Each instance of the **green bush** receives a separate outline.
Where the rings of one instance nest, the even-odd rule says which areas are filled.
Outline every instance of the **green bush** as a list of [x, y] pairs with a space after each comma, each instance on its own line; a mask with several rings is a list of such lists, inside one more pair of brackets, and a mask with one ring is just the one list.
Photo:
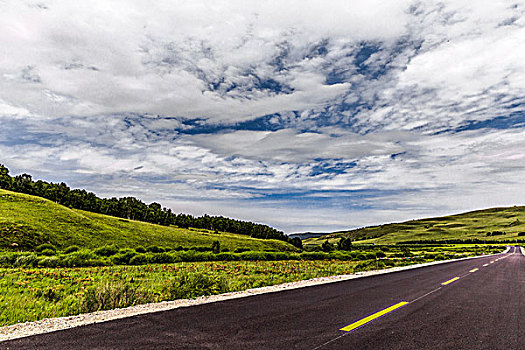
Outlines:
[[228, 291], [228, 286], [225, 278], [221, 276], [208, 274], [203, 272], [180, 272], [175, 278], [169, 286], [167, 291], [171, 299], [194, 298], [205, 295], [220, 294]]
[[62, 256], [62, 265], [66, 267], [79, 267], [96, 266], [109, 265], [112, 263], [108, 260], [101, 259], [92, 252], [88, 250], [81, 250]]
[[165, 249], [161, 247], [155, 246], [149, 246], [145, 249], [149, 252], [154, 253], [160, 253], [165, 252]]
[[47, 256], [52, 256], [56, 254], [56, 252], [54, 250], [50, 249], [45, 249], [40, 252], [40, 254]]
[[140, 246], [139, 246], [135, 248], [135, 251], [138, 253], [146, 253], [146, 249], [144, 247]]
[[78, 246], [74, 245], [67, 247], [64, 251], [65, 255], [66, 254], [72, 253], [78, 251], [81, 249]]
[[14, 265], [19, 255], [18, 253], [8, 253], [0, 255], [0, 266], [5, 267], [10, 267]]
[[148, 302], [152, 298], [149, 294], [138, 289], [138, 286], [130, 283], [122, 283], [112, 284], [108, 283], [101, 286], [87, 288], [82, 303], [82, 310], [85, 312], [93, 312], [103, 310], [126, 307]]
[[114, 255], [119, 252], [119, 248], [115, 245], [106, 245], [95, 249], [94, 253], [99, 256], [103, 256], [108, 257]]
[[37, 252], [41, 252], [45, 250], [51, 250], [55, 251], [56, 249], [57, 248], [53, 245], [48, 243], [44, 244], [42, 244], [36, 247], [35, 250]]
[[52, 268], [57, 267], [62, 265], [62, 262], [60, 258], [56, 256], [48, 256], [38, 260], [38, 266], [43, 267]]
[[136, 250], [128, 249], [120, 249], [117, 254], [114, 254], [111, 258], [112, 262], [117, 265], [125, 265], [129, 264], [131, 259], [138, 254], [134, 251]]
[[23, 267], [33, 267], [37, 264], [38, 260], [38, 256], [35, 254], [23, 254], [25, 255], [20, 255], [16, 260], [14, 265], [16, 266]]
[[145, 265], [151, 263], [151, 261], [149, 255], [145, 254], [138, 254], [136, 255], [130, 259], [129, 264], [132, 265]]

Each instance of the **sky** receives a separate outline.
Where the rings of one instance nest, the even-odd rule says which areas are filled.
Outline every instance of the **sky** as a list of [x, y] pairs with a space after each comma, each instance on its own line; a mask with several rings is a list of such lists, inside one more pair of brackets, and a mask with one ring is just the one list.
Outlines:
[[81, 2], [60, 0], [0, 0], [0, 160], [13, 174], [30, 173], [35, 178], [67, 183], [71, 188], [83, 188], [103, 197], [135, 196], [149, 203], [155, 201], [179, 213], [221, 215], [268, 224], [288, 233], [309, 231], [326, 232], [498, 206], [525, 205], [525, 1], [465, 0], [386, 1], [370, 0], [297, 1], [203, 0], [181, 1], [86, 0]]

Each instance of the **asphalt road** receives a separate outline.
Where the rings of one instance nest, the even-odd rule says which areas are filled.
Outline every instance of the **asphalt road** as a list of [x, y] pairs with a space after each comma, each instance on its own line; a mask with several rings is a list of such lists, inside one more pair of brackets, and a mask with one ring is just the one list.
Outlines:
[[[0, 343], [0, 349], [406, 349], [525, 349], [525, 302], [525, 258], [518, 248], [511, 248], [508, 254], [437, 265], [394, 273], [280, 292], [138, 316]], [[365, 324], [366, 318], [392, 306], [397, 308]], [[354, 327], [357, 323], [362, 325], [350, 331], [340, 330]]]

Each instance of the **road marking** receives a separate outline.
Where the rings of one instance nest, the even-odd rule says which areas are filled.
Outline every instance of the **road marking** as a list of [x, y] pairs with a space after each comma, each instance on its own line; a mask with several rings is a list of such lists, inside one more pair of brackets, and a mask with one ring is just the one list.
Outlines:
[[404, 301], [403, 301], [396, 304], [385, 309], [375, 313], [367, 317], [353, 323], [340, 329], [341, 331], [345, 331], [348, 332], [353, 330], [375, 319], [395, 310], [396, 309], [408, 304], [408, 302]]
[[494, 262], [495, 261], [490, 261], [490, 264], [493, 264]]
[[482, 266], [485, 267], [489, 265], [488, 263], [487, 263]]
[[449, 280], [442, 283], [442, 285], [447, 285], [459, 279], [459, 277], [454, 277], [456, 278], [453, 278]]
[[480, 268], [475, 268], [469, 271], [470, 272], [472, 273], [478, 271], [479, 269]]

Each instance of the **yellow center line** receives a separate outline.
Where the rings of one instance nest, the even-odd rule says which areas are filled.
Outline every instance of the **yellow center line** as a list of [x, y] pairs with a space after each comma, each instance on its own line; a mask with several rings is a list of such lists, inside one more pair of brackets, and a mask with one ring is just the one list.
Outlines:
[[456, 278], [453, 278], [449, 280], [442, 283], [442, 285], [447, 285], [459, 279], [459, 277], [454, 277]]
[[383, 310], [377, 312], [367, 317], [353, 323], [340, 329], [340, 330], [348, 332], [353, 330], [365, 324], [394, 310], [407, 304], [409, 303], [405, 301], [403, 301], [398, 303]]
[[470, 272], [472, 273], [478, 271], [479, 269], [480, 268], [475, 268], [469, 271]]
[[482, 266], [485, 267], [489, 265], [488, 263], [487, 263]]

